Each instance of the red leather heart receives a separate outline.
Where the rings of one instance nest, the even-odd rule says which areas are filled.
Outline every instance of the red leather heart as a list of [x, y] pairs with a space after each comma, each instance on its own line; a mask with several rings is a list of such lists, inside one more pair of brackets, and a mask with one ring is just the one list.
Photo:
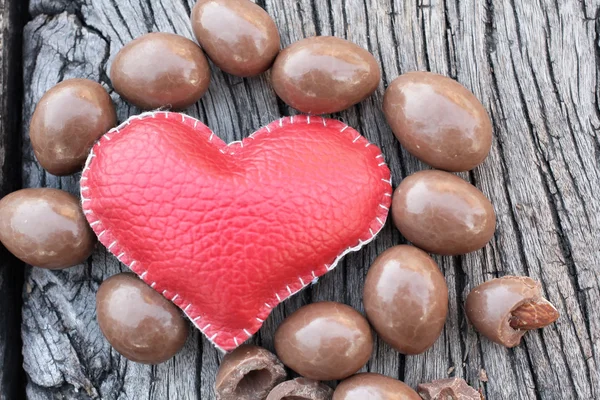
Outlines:
[[84, 213], [99, 239], [113, 254], [156, 290], [173, 301], [214, 344], [224, 350], [234, 349], [257, 331], [275, 306], [333, 268], [346, 253], [357, 250], [375, 237], [384, 224], [391, 201], [390, 172], [379, 149], [351, 128], [339, 121], [305, 116], [283, 118], [264, 127], [244, 140], [227, 145], [199, 121], [179, 113], [155, 112], [135, 117], [104, 135], [93, 148], [81, 178], [81, 190]]

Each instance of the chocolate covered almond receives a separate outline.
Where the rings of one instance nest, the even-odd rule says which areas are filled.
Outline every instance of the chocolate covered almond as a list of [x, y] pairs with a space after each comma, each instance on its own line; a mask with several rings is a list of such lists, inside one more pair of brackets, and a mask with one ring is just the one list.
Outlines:
[[440, 335], [446, 320], [448, 309], [448, 288], [444, 277], [434, 260], [427, 254], [421, 250], [412, 246], [401, 245], [390, 248], [381, 254], [374, 262], [370, 268], [365, 281], [363, 300], [367, 317], [380, 337], [398, 351], [404, 354], [419, 354], [430, 348]]
[[393, 194], [392, 215], [395, 224], [405, 238], [421, 249], [433, 253], [444, 255], [459, 255], [469, 253], [480, 249], [486, 245], [494, 235], [496, 223], [496, 215], [491, 203], [479, 189], [455, 175], [443, 171], [425, 170], [409, 176], [402, 181]]
[[194, 7], [191, 17], [193, 30], [198, 41], [211, 60], [221, 69], [230, 74], [241, 77], [254, 76], [264, 72], [270, 68], [280, 49], [280, 37], [275, 23], [266, 11], [252, 1], [246, 0], [199, 0]]
[[129, 273], [120, 273], [109, 278], [101, 284], [97, 293], [96, 302], [97, 320], [101, 330], [105, 337], [115, 350], [131, 361], [147, 364], [158, 364], [168, 360], [181, 350], [185, 343], [189, 333], [189, 326], [187, 321], [176, 306], [133, 274]]
[[492, 140], [492, 124], [487, 112], [479, 100], [469, 90], [453, 79], [429, 72], [410, 72], [402, 75], [393, 81], [387, 89], [384, 98], [383, 111], [393, 132], [405, 149], [424, 162], [436, 168], [454, 172], [471, 170], [484, 161], [490, 151]]
[[344, 304], [333, 302], [319, 302], [304, 306], [288, 317], [279, 327], [275, 333], [275, 345], [276, 353], [285, 365], [305, 377], [317, 380], [337, 380], [346, 378], [359, 370], [370, 358], [373, 347], [373, 339], [369, 325], [366, 319], [354, 309]]
[[194, 42], [182, 36], [169, 33], [150, 33], [137, 38], [126, 45], [117, 53], [110, 70], [110, 77], [115, 90], [124, 98], [131, 103], [145, 110], [150, 110], [165, 107], [176, 109], [185, 109], [199, 100], [207, 90], [210, 82], [210, 72], [207, 60], [201, 48]]
[[88, 156], [90, 150], [96, 140], [116, 125], [116, 112], [112, 101], [106, 90], [99, 84], [93, 81], [85, 79], [69, 79], [58, 84], [46, 92], [38, 103], [32, 117], [29, 131], [31, 143], [34, 153], [41, 166], [51, 174], [61, 176], [72, 174], [80, 170]]
[[312, 114], [327, 114], [341, 111], [355, 105], [369, 96], [377, 89], [381, 76], [379, 65], [373, 56], [366, 50], [351, 42], [340, 38], [328, 36], [320, 36], [307, 38], [294, 43], [282, 51], [276, 59], [272, 69], [271, 77], [274, 90], [283, 101], [292, 107], [302, 112]]
[[419, 396], [411, 387], [400, 381], [383, 375], [371, 373], [364, 373], [355, 375], [345, 380], [339, 384], [334, 393], [332, 400], [422, 400]]
[[78, 198], [66, 192], [57, 189], [47, 188], [33, 188], [19, 190], [4, 197], [0, 202], [0, 240], [10, 252], [23, 261], [34, 266], [50, 269], [60, 269], [74, 266], [83, 262], [91, 255], [97, 240], [82, 211]]
[[507, 347], [513, 347], [519, 344], [524, 334], [529, 330], [542, 328], [556, 321], [559, 317], [559, 311], [543, 297], [540, 283], [528, 277], [518, 276], [506, 276], [504, 277], [490, 280], [474, 288], [468, 295], [465, 306], [467, 317], [477, 331], [492, 341]]

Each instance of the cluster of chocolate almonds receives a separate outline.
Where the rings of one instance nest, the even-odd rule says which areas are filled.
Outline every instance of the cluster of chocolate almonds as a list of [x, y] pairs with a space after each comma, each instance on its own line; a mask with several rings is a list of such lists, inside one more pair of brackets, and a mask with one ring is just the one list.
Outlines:
[[[97, 241], [82, 212], [78, 198], [61, 190], [48, 188], [18, 190], [4, 197], [0, 202], [0, 240], [11, 253], [26, 263], [46, 269], [62, 269], [80, 264], [90, 256]], [[110, 96], [100, 84], [86, 79], [72, 79], [60, 83], [45, 93], [37, 106], [30, 123], [30, 138], [33, 151], [41, 166], [51, 173], [59, 176], [73, 174], [81, 169], [91, 147], [97, 139], [116, 124], [116, 113]]]
[[[184, 109], [196, 103], [207, 91], [210, 83], [210, 68], [205, 52], [217, 67], [230, 74], [242, 77], [254, 76], [265, 72], [273, 66], [272, 81], [276, 92], [292, 106], [302, 111], [317, 113], [341, 111], [369, 96], [379, 84], [380, 74], [376, 61], [367, 51], [345, 40], [332, 37], [309, 38], [294, 44], [280, 53], [280, 37], [273, 19], [260, 7], [248, 0], [199, 0], [191, 15], [193, 31], [200, 46], [188, 38], [170, 33], [148, 33], [126, 44], [114, 57], [110, 70], [111, 83], [117, 93], [130, 103], [144, 110], [161, 108]], [[23, 261], [34, 266], [51, 269], [62, 269], [82, 264], [91, 254], [98, 241], [87, 223], [77, 197], [58, 189], [40, 188], [17, 191], [0, 200], [0, 240], [12, 253]], [[99, 83], [86, 79], [70, 79], [61, 82], [46, 92], [39, 101], [31, 119], [30, 138], [33, 151], [40, 165], [51, 174], [59, 176], [71, 175], [80, 171], [95, 141], [117, 124], [115, 107], [108, 93]], [[126, 357], [136, 362], [154, 364], [168, 360], [182, 348], [188, 335], [188, 325], [179, 309], [132, 274], [118, 274], [105, 281], [97, 292], [97, 320], [102, 332], [113, 347]], [[314, 60], [330, 57], [334, 61], [324, 68]], [[347, 74], [341, 77], [337, 71], [341, 65], [346, 65]], [[330, 83], [322, 85], [312, 79], [316, 75]]]
[[[276, 332], [275, 343], [277, 356], [262, 347], [243, 345], [224, 357], [216, 377], [215, 390], [217, 400], [417, 400], [421, 399], [430, 400], [482, 400], [483, 396], [460, 378], [444, 379], [418, 385], [417, 392], [401, 381], [375, 373], [356, 373], [371, 355], [372, 339], [366, 320], [359, 313], [347, 306], [338, 303], [324, 302], [303, 307], [289, 317]], [[305, 376], [286, 381], [287, 375], [284, 365]], [[342, 380], [334, 390], [318, 380], [333, 380]]]
[[369, 52], [344, 39], [324, 36], [307, 38], [292, 44], [280, 52], [280, 37], [274, 21], [261, 7], [247, 0], [201, 0], [196, 3], [191, 15], [193, 32], [200, 46], [187, 38], [169, 33], [150, 33], [142, 36], [125, 45], [116, 56], [111, 66], [110, 77], [116, 91], [129, 102], [145, 110], [167, 107], [175, 109], [185, 109], [198, 101], [208, 89], [210, 81], [210, 70], [204, 52], [216, 66], [233, 76], [252, 77], [271, 69], [271, 83], [277, 95], [290, 106], [304, 113], [315, 114], [333, 113], [349, 108], [371, 95], [379, 86], [381, 75], [379, 65]]
[[[78, 198], [61, 190], [48, 188], [21, 189], [4, 197], [0, 202], [0, 240], [11, 253], [26, 263], [46, 269], [62, 269], [80, 264], [90, 256], [97, 241], [84, 216]], [[31, 119], [30, 128], [30, 138], [33, 151], [41, 166], [51, 173], [60, 176], [72, 174], [81, 169], [91, 147], [97, 139], [116, 124], [116, 113], [110, 96], [100, 84], [86, 79], [72, 79], [60, 83], [45, 93], [39, 102]]]
[[[275, 333], [275, 349], [282, 363], [305, 377], [285, 382], [285, 370], [275, 356], [263, 349], [243, 347], [224, 358], [217, 380], [217, 391], [223, 399], [368, 399], [364, 393], [379, 393], [379, 398], [398, 398], [389, 393], [404, 393], [404, 399], [419, 398], [411, 388], [396, 380], [374, 374], [355, 374], [371, 358], [373, 338], [370, 324], [384, 341], [403, 354], [420, 354], [433, 345], [443, 329], [448, 310], [448, 291], [443, 274], [427, 252], [443, 255], [461, 255], [481, 249], [494, 237], [496, 218], [492, 203], [474, 186], [451, 173], [471, 170], [485, 161], [492, 144], [492, 125], [484, 107], [470, 91], [450, 78], [426, 72], [413, 72], [400, 75], [386, 90], [382, 109], [393, 132], [406, 151], [438, 170], [421, 171], [403, 179], [393, 195], [392, 216], [396, 227], [414, 246], [396, 246], [382, 253], [369, 269], [364, 290], [365, 317], [344, 304], [326, 302], [305, 306], [285, 320]], [[192, 10], [192, 27], [199, 45], [183, 36], [167, 33], [149, 33], [125, 45], [113, 59], [110, 75], [113, 87], [124, 99], [143, 109], [169, 108], [184, 109], [199, 101], [210, 85], [210, 68], [205, 53], [215, 65], [227, 73], [242, 77], [255, 76], [271, 69], [270, 79], [277, 95], [288, 105], [304, 113], [318, 114], [339, 112], [367, 98], [378, 88], [381, 78], [379, 65], [369, 52], [346, 40], [333, 37], [305, 38], [280, 51], [280, 37], [273, 19], [260, 7], [248, 0], [200, 0]], [[87, 224], [77, 198], [60, 190], [45, 189], [22, 189], [0, 200], [0, 241], [16, 256], [28, 264], [51, 269], [67, 268], [79, 264], [89, 257], [97, 240]], [[32, 148], [41, 166], [54, 175], [70, 175], [80, 170], [94, 142], [116, 124], [116, 113], [110, 96], [100, 84], [84, 79], [73, 79], [59, 83], [41, 98], [31, 119], [30, 134]], [[182, 348], [188, 335], [188, 323], [176, 307], [132, 274], [119, 274], [104, 281], [97, 294], [97, 319], [103, 333], [115, 349], [133, 361], [155, 364], [169, 359]], [[527, 277], [505, 277], [482, 283], [469, 294], [465, 309], [470, 322], [482, 335], [509, 348], [518, 344], [525, 331], [544, 327], [558, 319], [558, 311], [542, 296], [540, 284]], [[442, 394], [465, 389], [461, 382], [438, 382], [422, 390]], [[319, 380], [343, 380], [334, 393]]]
[[[399, 77], [387, 88], [384, 98], [384, 114], [395, 135], [406, 150], [422, 161], [438, 169], [421, 171], [407, 177], [401, 182], [393, 194], [392, 215], [394, 223], [404, 237], [416, 247], [435, 254], [453, 256], [466, 254], [483, 248], [493, 237], [496, 225], [496, 215], [491, 202], [473, 185], [450, 173], [469, 171], [482, 163], [490, 152], [492, 140], [492, 124], [482, 104], [470, 91], [455, 81], [443, 76], [426, 72], [410, 72]], [[424, 351], [432, 345], [441, 332], [447, 310], [447, 289], [434, 261], [424, 253], [416, 258], [416, 250], [398, 246], [385, 252], [376, 260], [367, 277], [364, 301], [367, 316], [381, 337], [401, 353], [414, 354]], [[526, 331], [544, 327], [559, 319], [558, 311], [542, 296], [540, 284], [531, 278], [508, 276], [486, 282], [474, 288], [468, 296], [465, 309], [468, 319], [478, 331], [492, 341], [508, 347], [517, 346]]]
[[[285, 322], [276, 333], [276, 351], [283, 362], [295, 371], [312, 377], [302, 377], [286, 381], [286, 373], [283, 364], [275, 355], [260, 347], [244, 345], [225, 356], [216, 377], [215, 389], [217, 400], [372, 400], [376, 399], [387, 400], [397, 399], [410, 400], [420, 400], [419, 394], [402, 382], [379, 374], [363, 373], [354, 375], [371, 356], [372, 340], [367, 322], [359, 313], [347, 306], [337, 303], [316, 303], [310, 306], [303, 307], [290, 317], [291, 322]], [[337, 387], [335, 391], [318, 380], [345, 379]], [[293, 330], [300, 327], [294, 325], [299, 325], [306, 330], [291, 336]], [[321, 330], [309, 325], [319, 325], [328, 329]], [[357, 349], [353, 349], [353, 340], [358, 340]]]
[[496, 223], [494, 208], [484, 194], [471, 184], [446, 171], [457, 172], [470, 170], [483, 162], [490, 151], [492, 140], [492, 125], [484, 107], [470, 91], [450, 78], [426, 72], [412, 72], [400, 76], [387, 88], [384, 98], [384, 112], [393, 132], [404, 148], [424, 162], [440, 170], [421, 171], [407, 177], [400, 183], [393, 196], [392, 213], [394, 223], [406, 239], [418, 247], [429, 252], [442, 255], [461, 255], [481, 249], [490, 241], [494, 234]]

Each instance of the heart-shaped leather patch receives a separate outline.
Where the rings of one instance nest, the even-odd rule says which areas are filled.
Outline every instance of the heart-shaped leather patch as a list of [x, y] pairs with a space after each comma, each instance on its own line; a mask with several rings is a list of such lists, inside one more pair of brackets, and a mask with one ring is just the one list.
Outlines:
[[275, 306], [333, 268], [344, 255], [371, 241], [384, 225], [391, 201], [391, 183], [390, 172], [379, 149], [346, 124], [335, 120], [306, 116], [282, 118], [260, 129], [241, 142], [226, 144], [201, 122], [180, 113], [156, 112], [134, 117], [104, 135], [92, 149], [81, 178], [81, 191], [84, 213], [100, 241], [119, 259], [151, 286], [182, 309], [197, 327], [219, 348], [231, 351], [256, 332]]

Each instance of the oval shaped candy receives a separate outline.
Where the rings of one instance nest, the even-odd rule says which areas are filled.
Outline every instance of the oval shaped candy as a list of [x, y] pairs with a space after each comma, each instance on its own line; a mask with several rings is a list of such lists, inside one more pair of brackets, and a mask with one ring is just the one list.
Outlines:
[[116, 125], [117, 118], [114, 106], [110, 97], [104, 88], [96, 82], [86, 79], [69, 79], [58, 84], [46, 92], [38, 103], [32, 117], [30, 125], [30, 140], [35, 155], [41, 166], [52, 174], [60, 176], [72, 174], [80, 170], [84, 163], [94, 142], [101, 136]]
[[428, 170], [418, 172], [404, 179], [394, 192], [392, 204], [392, 216], [395, 224], [405, 238], [418, 247], [429, 252], [444, 255], [460, 255], [475, 251], [485, 246], [494, 235], [496, 218], [493, 206], [483, 193], [471, 184], [452, 174], [441, 171]]
[[362, 315], [352, 308], [344, 304], [332, 302], [320, 302], [307, 305], [301, 308], [284, 320], [275, 333], [275, 345], [276, 353], [284, 364], [306, 378], [318, 380], [333, 380], [344, 379], [359, 370], [368, 360], [372, 354], [373, 340], [368, 322]]
[[414, 390], [404, 383], [398, 380], [383, 375], [372, 373], [361, 373], [353, 376], [345, 380], [338, 385], [333, 395], [332, 400], [421, 400], [421, 398]]
[[401, 353], [410, 355], [422, 353], [432, 346], [439, 336], [445, 323], [448, 310], [448, 288], [444, 277], [434, 260], [423, 251], [412, 246], [400, 245], [391, 248], [382, 253], [374, 262], [370, 268], [365, 281], [363, 302], [368, 319], [381, 338]]
[[353, 106], [371, 95], [378, 87], [381, 76], [379, 65], [373, 56], [366, 50], [351, 42], [340, 38], [328, 36], [320, 36], [307, 38], [294, 43], [282, 51], [276, 59], [272, 69], [271, 79], [273, 87], [279, 97], [290, 106], [302, 112], [312, 114], [324, 114], [338, 112]]
[[138, 38], [125, 45], [116, 56], [110, 70], [111, 81], [116, 91], [129, 102], [143, 109], [149, 110], [164, 107], [171, 107], [175, 109], [183, 109], [189, 107], [200, 99], [208, 88], [210, 81], [210, 72], [207, 60], [199, 46], [192, 41], [184, 37], [169, 33], [149, 33]]
[[243, 77], [254, 76], [264, 72], [270, 68], [280, 49], [280, 37], [274, 21], [261, 7], [248, 0], [199, 0], [192, 11], [192, 25], [196, 38], [211, 60], [222, 70], [233, 75]]
[[457, 172], [470, 170], [483, 162], [489, 153], [492, 142], [492, 125], [486, 110], [473, 93], [456, 81], [444, 76], [428, 72], [409, 72], [395, 79], [387, 89], [384, 98], [384, 114], [394, 133], [404, 148], [420, 160], [438, 169]]
[[70, 267], [82, 263], [90, 256], [96, 243], [96, 237], [89, 226], [81, 208], [78, 198], [66, 192], [56, 189], [44, 188], [24, 189], [11, 193], [0, 200], [0, 240], [11, 253], [26, 263], [38, 267], [50, 269], [60, 269]]
[[175, 305], [131, 273], [120, 273], [109, 278], [100, 285], [96, 298], [97, 321], [103, 334], [114, 349], [131, 361], [148, 364], [157, 364], [168, 360], [181, 350], [185, 343], [188, 336], [189, 325]]

